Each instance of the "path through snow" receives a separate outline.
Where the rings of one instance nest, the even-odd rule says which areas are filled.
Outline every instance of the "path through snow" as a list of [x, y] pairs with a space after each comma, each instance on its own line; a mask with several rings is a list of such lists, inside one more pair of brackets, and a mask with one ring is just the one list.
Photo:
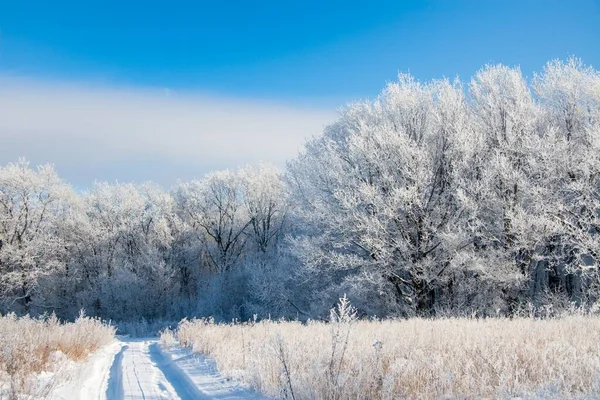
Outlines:
[[227, 380], [218, 373], [214, 361], [177, 346], [165, 349], [160, 344], [157, 339], [142, 339], [138, 340], [125, 340], [104, 349], [90, 359], [87, 366], [82, 367], [80, 373], [88, 375], [82, 385], [73, 385], [83, 379], [75, 379], [58, 388], [49, 398], [54, 399], [73, 399], [78, 391], [80, 399], [115, 400], [141, 399], [146, 400], [171, 399], [218, 399], [222, 400], [237, 399], [266, 399], [255, 392], [237, 385], [233, 382]]

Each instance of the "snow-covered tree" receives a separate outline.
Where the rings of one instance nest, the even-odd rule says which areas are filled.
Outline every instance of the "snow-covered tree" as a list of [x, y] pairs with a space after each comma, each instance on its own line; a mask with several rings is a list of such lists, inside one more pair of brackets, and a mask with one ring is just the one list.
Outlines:
[[600, 73], [576, 59], [551, 61], [529, 84], [518, 69], [499, 65], [484, 66], [466, 85], [445, 79], [423, 83], [404, 73], [375, 99], [353, 103], [341, 110], [338, 120], [312, 139], [283, 172], [264, 164], [208, 174], [202, 179], [179, 184], [169, 192], [153, 184], [98, 184], [78, 196], [48, 165], [33, 169], [24, 161], [0, 167], [0, 311], [39, 312], [53, 310], [67, 318], [81, 307], [108, 318], [121, 319], [210, 314], [222, 318], [248, 318], [253, 314], [295, 317], [317, 317], [326, 313], [344, 292], [363, 313], [381, 315], [429, 315], [436, 312], [497, 314], [516, 312], [530, 301], [537, 306], [553, 300], [589, 305], [600, 299]]
[[180, 185], [175, 193], [180, 218], [186, 220], [202, 245], [203, 261], [205, 266], [213, 273], [223, 273], [234, 268], [241, 257], [247, 240], [246, 229], [250, 226], [251, 222], [244, 207], [239, 178], [236, 173], [229, 171], [221, 171], [208, 174], [205, 178]]
[[266, 164], [262, 164], [257, 167], [248, 165], [238, 171], [242, 193], [243, 202], [250, 224], [247, 234], [258, 251], [265, 253], [275, 247], [281, 238], [286, 220], [287, 206], [287, 200], [281, 170]]
[[373, 283], [380, 294], [379, 303], [404, 312], [425, 312], [433, 306], [437, 289], [448, 277], [455, 265], [453, 258], [456, 253], [469, 244], [470, 239], [465, 230], [469, 211], [461, 198], [459, 189], [463, 142], [458, 136], [463, 135], [469, 118], [461, 85], [442, 80], [425, 86], [406, 75], [401, 75], [399, 81], [388, 86], [376, 101], [353, 104], [343, 110], [339, 121], [327, 128], [323, 136], [311, 140], [299, 158], [289, 164], [289, 179], [298, 202], [295, 208], [296, 215], [306, 224], [306, 232], [294, 240], [295, 252], [302, 262], [313, 270], [329, 270], [334, 283], [352, 282], [358, 285]]
[[38, 291], [38, 283], [41, 277], [49, 275], [64, 268], [67, 245], [61, 234], [62, 227], [68, 223], [73, 206], [77, 199], [72, 189], [59, 178], [51, 165], [44, 165], [33, 170], [26, 161], [21, 161], [0, 168], [0, 297], [5, 307], [13, 308], [17, 301], [24, 311], [29, 311], [34, 296]]
[[[246, 303], [276, 295], [276, 291], [271, 289], [276, 286], [278, 247], [285, 233], [287, 205], [286, 195], [280, 171], [268, 164], [255, 167], [247, 166], [235, 171], [222, 171], [210, 173], [203, 179], [181, 184], [173, 191], [179, 228], [175, 241], [175, 252], [182, 263], [176, 268], [185, 273], [182, 278], [189, 292], [201, 291], [206, 299], [201, 306], [204, 310], [213, 309], [219, 314], [239, 317]], [[267, 281], [272, 279], [273, 285], [263, 285]]]
[[573, 57], [566, 62], [557, 60], [549, 62], [542, 73], [535, 76], [533, 86], [543, 108], [544, 130], [553, 136], [553, 150], [549, 156], [550, 161], [547, 174], [550, 178], [547, 186], [553, 188], [544, 201], [547, 215], [552, 218], [554, 235], [545, 243], [548, 269], [555, 281], [555, 286], [567, 291], [573, 297], [587, 296], [589, 301], [596, 301], [600, 296], [598, 273], [600, 265], [600, 249], [598, 245], [598, 234], [600, 230], [600, 157], [600, 73]]
[[575, 140], [587, 143], [597, 128], [600, 118], [600, 72], [595, 70], [591, 67], [584, 65], [582, 61], [576, 58], [571, 58], [566, 62], [555, 60], [550, 62], [546, 65], [542, 74], [536, 74], [533, 81], [533, 88], [544, 107], [549, 124], [557, 129], [563, 134], [567, 141]]
[[[376, 307], [427, 312], [438, 307], [484, 307], [509, 311], [550, 289], [552, 273], [564, 281], [572, 273], [566, 265], [585, 265], [583, 269], [597, 272], [593, 245], [596, 239], [598, 148], [594, 146], [598, 136], [598, 73], [572, 60], [565, 64], [552, 61], [534, 82], [535, 97], [518, 68], [486, 65], [470, 82], [466, 98], [459, 82], [451, 83], [446, 80], [423, 84], [404, 74], [386, 88], [377, 100], [353, 104], [344, 109], [338, 121], [326, 129], [323, 135], [308, 142], [303, 153], [289, 164], [288, 179], [297, 200], [293, 210], [305, 230], [293, 240], [293, 251], [311, 272], [325, 275], [319, 281], [329, 286], [352, 285]], [[375, 284], [370, 290], [363, 290], [368, 282]]]
[[168, 193], [153, 184], [119, 184], [97, 183], [91, 190], [83, 195], [86, 215], [89, 222], [87, 242], [81, 247], [85, 253], [81, 267], [90, 284], [89, 295], [93, 298], [92, 310], [117, 319], [124, 318], [128, 315], [148, 316], [164, 314], [169, 305], [168, 299], [173, 291], [172, 272], [167, 264], [172, 242], [170, 223], [170, 217], [172, 213], [172, 200]]

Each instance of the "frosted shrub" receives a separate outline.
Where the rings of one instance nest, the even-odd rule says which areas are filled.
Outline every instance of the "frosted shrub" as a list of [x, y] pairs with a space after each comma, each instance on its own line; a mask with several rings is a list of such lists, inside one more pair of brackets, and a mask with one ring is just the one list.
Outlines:
[[347, 350], [352, 325], [356, 322], [357, 316], [357, 311], [350, 303], [345, 294], [339, 301], [338, 305], [330, 310], [331, 349], [331, 356], [327, 373], [329, 377], [329, 385], [327, 398], [334, 399], [341, 398], [346, 381], [350, 376], [343, 373], [344, 357]]
[[169, 328], [165, 328], [159, 332], [160, 339], [163, 346], [168, 347], [172, 346], [178, 343], [177, 342], [177, 341], [174, 331]]
[[25, 391], [29, 378], [36, 373], [53, 369], [57, 360], [65, 357], [76, 361], [83, 360], [91, 353], [114, 340], [115, 327], [103, 324], [100, 320], [88, 317], [81, 313], [74, 323], [61, 323], [54, 315], [48, 318], [33, 319], [28, 316], [17, 318], [15, 314], [9, 314], [0, 318], [0, 398], [5, 387], [9, 388], [10, 396], [16, 398], [18, 393]]

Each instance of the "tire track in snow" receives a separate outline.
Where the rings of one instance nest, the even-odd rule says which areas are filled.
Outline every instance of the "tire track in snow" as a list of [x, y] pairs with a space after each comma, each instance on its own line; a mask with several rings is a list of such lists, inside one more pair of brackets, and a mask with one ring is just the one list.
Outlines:
[[193, 400], [211, 399], [230, 400], [234, 399], [257, 400], [265, 398], [250, 390], [238, 386], [221, 376], [216, 369], [213, 361], [197, 354], [192, 354], [190, 350], [177, 347], [163, 349], [156, 338], [149, 340], [125, 340], [121, 349], [114, 357], [108, 374], [108, 382], [104, 393], [106, 400], [119, 400], [140, 399], [147, 400], [170, 399]]
[[[131, 362], [133, 367], [132, 370], [135, 379], [134, 382], [136, 383], [140, 393], [141, 393], [142, 400], [146, 400], [146, 398], [144, 394], [144, 390], [141, 384], [139, 375], [138, 374], [138, 369], [135, 362], [135, 357], [132, 357]], [[159, 388], [163, 389], [163, 388], [159, 383]]]
[[122, 372], [122, 361], [124, 352], [128, 349], [128, 345], [124, 345], [119, 352], [115, 356], [109, 372], [108, 385], [106, 393], [106, 399], [123, 400], [124, 398], [124, 392]]
[[202, 355], [193, 353], [190, 349], [183, 348], [176, 346], [165, 348], [157, 343], [150, 346], [151, 357], [157, 362], [157, 366], [163, 371], [183, 399], [208, 399], [231, 400], [235, 399], [252, 400], [266, 400], [267, 398], [252, 390], [222, 376], [218, 371], [215, 361]]
[[125, 342], [127, 343], [120, 359], [115, 358], [112, 369], [116, 372], [111, 376], [108, 387], [112, 389], [107, 391], [106, 396], [108, 400], [131, 400], [135, 399], [150, 400], [158, 400], [166, 399], [171, 400], [180, 399], [175, 390], [168, 380], [154, 362], [151, 361], [149, 351], [149, 345], [152, 341], [133, 340]]
[[209, 399], [213, 398], [204, 394], [184, 372], [173, 363], [170, 357], [162, 353], [157, 342], [155, 342], [149, 346], [149, 352], [151, 360], [154, 362], [171, 384], [181, 399]]

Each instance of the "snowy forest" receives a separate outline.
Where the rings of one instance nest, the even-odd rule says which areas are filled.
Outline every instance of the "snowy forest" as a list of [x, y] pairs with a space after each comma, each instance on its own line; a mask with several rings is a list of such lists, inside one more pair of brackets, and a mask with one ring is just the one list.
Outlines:
[[396, 317], [448, 315], [514, 315], [529, 309], [562, 310], [574, 307], [594, 308], [600, 299], [600, 72], [574, 59], [550, 61], [540, 73], [526, 79], [518, 68], [486, 65], [468, 82], [446, 79], [421, 82], [406, 73], [387, 85], [376, 99], [354, 102], [339, 110], [339, 119], [309, 141], [284, 170], [265, 164], [209, 173], [201, 179], [179, 183], [168, 190], [153, 183], [96, 183], [84, 191], [76, 191], [49, 165], [34, 167], [23, 159], [0, 167], [0, 313], [39, 314], [54, 312], [59, 318], [72, 319], [84, 308], [87, 314], [115, 321], [178, 319], [188, 316], [212, 316], [218, 320], [265, 318], [320, 319], [345, 293], [361, 316]]

